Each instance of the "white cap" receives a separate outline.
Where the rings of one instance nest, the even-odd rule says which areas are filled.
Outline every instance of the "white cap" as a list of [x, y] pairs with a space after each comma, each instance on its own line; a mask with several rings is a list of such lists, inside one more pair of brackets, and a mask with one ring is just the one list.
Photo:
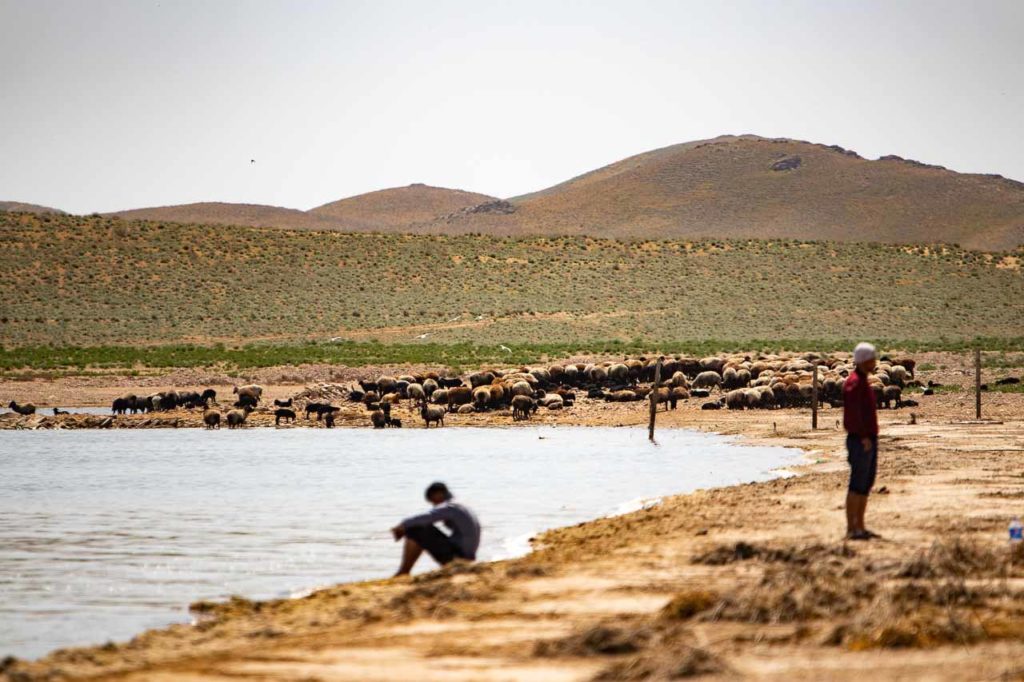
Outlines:
[[855, 347], [853, 356], [854, 360], [854, 363], [858, 365], [869, 360], [876, 358], [877, 354], [876, 348], [872, 344], [865, 342], [861, 342]]

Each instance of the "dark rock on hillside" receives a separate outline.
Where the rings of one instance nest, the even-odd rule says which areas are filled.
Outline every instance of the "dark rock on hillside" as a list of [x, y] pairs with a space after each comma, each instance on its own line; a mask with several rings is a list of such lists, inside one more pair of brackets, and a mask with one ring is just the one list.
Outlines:
[[793, 170], [801, 166], [802, 160], [800, 156], [787, 156], [775, 162], [771, 165], [771, 170], [776, 171], [784, 171]]

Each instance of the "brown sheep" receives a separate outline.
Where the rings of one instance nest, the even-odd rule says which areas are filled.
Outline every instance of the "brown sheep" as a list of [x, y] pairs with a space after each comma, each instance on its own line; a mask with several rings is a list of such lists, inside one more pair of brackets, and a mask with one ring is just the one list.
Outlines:
[[454, 412], [459, 406], [471, 404], [473, 400], [473, 389], [466, 387], [456, 387], [448, 390], [447, 398], [447, 402], [449, 410]]
[[468, 377], [472, 388], [491, 384], [495, 378], [495, 373], [488, 371], [483, 371], [479, 372], [475, 372]]
[[700, 367], [702, 371], [712, 371], [720, 375], [721, 375], [725, 365], [725, 359], [718, 357], [712, 356], [710, 357], [706, 357], [699, 360]]
[[725, 394], [722, 399], [725, 405], [729, 409], [737, 409], [741, 410], [747, 408], [747, 401], [744, 389], [735, 389]]
[[[898, 409], [902, 406], [902, 390], [899, 386], [892, 385], [884, 387], [879, 403], [887, 409], [891, 407]], [[894, 402], [894, 406], [890, 404]]]
[[531, 412], [536, 412], [537, 408], [537, 402], [528, 396], [517, 395], [512, 398], [511, 404], [512, 408], [513, 421], [525, 420], [529, 420]]
[[233, 394], [239, 395], [240, 399], [243, 397], [248, 397], [254, 399], [257, 404], [260, 400], [263, 392], [263, 387], [258, 385], [252, 384], [254, 385], [236, 386], [233, 389]]
[[618, 363], [610, 366], [607, 370], [608, 380], [615, 385], [625, 385], [631, 383], [629, 368], [626, 364]]
[[488, 387], [490, 391], [490, 405], [492, 408], [496, 408], [506, 403], [509, 396], [509, 388], [504, 384], [496, 383]]
[[246, 421], [249, 414], [253, 409], [247, 405], [245, 408], [232, 410], [227, 413], [226, 419], [229, 429], [234, 429], [243, 425]]
[[379, 410], [375, 410], [377, 411], [372, 412], [370, 416], [373, 428], [378, 429], [383, 429], [387, 424], [387, 418], [383, 412]]
[[722, 376], [717, 371], [711, 370], [707, 370], [698, 374], [692, 383], [692, 386], [696, 388], [710, 388], [722, 385]]
[[491, 395], [490, 386], [480, 386], [473, 389], [472, 396], [472, 400], [475, 411], [483, 411], [487, 409], [490, 403]]
[[421, 416], [425, 423], [426, 428], [430, 427], [431, 423], [435, 423], [439, 426], [444, 426], [444, 419], [446, 411], [443, 407], [435, 405], [429, 405], [426, 403], [422, 403], [420, 412]]
[[544, 396], [539, 402], [545, 407], [550, 410], [561, 410], [564, 406], [564, 400], [558, 393], [552, 393]]
[[533, 396], [533, 388], [527, 381], [517, 381], [511, 385], [510, 391], [512, 395]]
[[378, 392], [382, 395], [398, 390], [398, 380], [394, 377], [385, 375], [379, 377], [377, 381]]
[[207, 410], [202, 417], [206, 428], [211, 429], [220, 429], [221, 415], [219, 411], [215, 410]]
[[689, 392], [686, 387], [682, 386], [673, 386], [670, 391], [670, 397], [676, 400], [687, 400], [690, 396]]

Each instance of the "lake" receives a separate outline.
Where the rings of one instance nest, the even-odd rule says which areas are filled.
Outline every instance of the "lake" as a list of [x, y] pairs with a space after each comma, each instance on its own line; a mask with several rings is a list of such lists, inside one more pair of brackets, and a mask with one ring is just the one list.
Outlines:
[[[506, 558], [528, 552], [528, 539], [539, 531], [637, 508], [646, 500], [673, 493], [771, 478], [775, 469], [800, 461], [801, 452], [785, 448], [740, 446], [728, 437], [683, 430], [663, 429], [652, 447], [643, 428], [521, 427], [372, 430], [364, 429], [130, 430], [0, 431], [0, 654], [34, 658], [58, 647], [127, 639], [146, 628], [188, 621], [188, 603], [238, 594], [253, 598], [290, 596], [332, 583], [387, 576], [396, 569], [399, 549], [388, 530], [403, 517], [426, 509], [422, 490], [433, 480], [446, 481], [459, 499], [474, 508], [484, 525], [480, 559]], [[434, 568], [426, 554], [417, 569]]]

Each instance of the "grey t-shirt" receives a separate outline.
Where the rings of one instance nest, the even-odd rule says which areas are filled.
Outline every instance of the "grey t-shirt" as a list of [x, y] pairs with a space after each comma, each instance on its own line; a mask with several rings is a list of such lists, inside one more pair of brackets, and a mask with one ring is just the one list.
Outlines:
[[441, 521], [449, 530], [452, 542], [458, 547], [464, 558], [474, 560], [480, 543], [481, 529], [475, 514], [467, 507], [456, 502], [448, 501], [437, 506], [423, 514], [412, 516], [403, 520], [400, 525], [404, 528], [431, 525]]

